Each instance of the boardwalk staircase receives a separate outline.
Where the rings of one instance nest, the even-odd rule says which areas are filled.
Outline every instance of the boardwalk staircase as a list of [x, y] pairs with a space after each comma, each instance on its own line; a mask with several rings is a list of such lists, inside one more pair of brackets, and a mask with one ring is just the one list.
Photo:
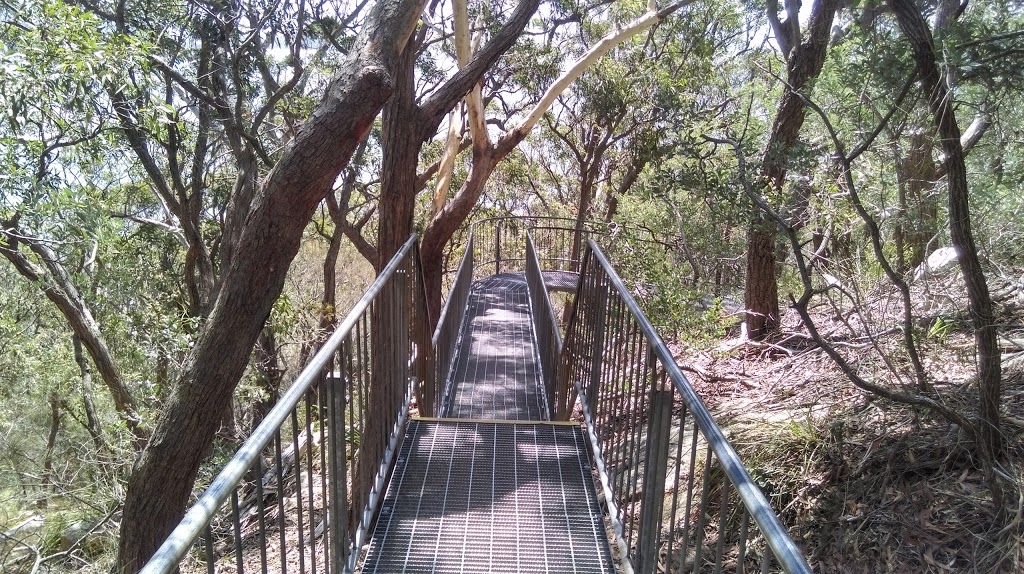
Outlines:
[[[257, 429], [215, 479], [145, 568], [147, 574], [175, 572], [417, 573], [810, 572], [807, 563], [599, 246], [649, 241], [634, 231], [552, 218], [490, 218], [476, 223], [468, 234], [437, 328], [429, 333], [416, 239], [410, 238]], [[550, 293], [569, 292], [568, 324], [559, 323]]]

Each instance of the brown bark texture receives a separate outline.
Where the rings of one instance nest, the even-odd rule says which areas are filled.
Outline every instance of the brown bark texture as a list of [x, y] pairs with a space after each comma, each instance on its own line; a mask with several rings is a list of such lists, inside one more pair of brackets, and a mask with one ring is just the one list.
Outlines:
[[[834, 15], [839, 5], [838, 0], [816, 0], [813, 6], [806, 40], [794, 48], [788, 60], [787, 81], [776, 117], [773, 123], [759, 175], [761, 184], [767, 195], [774, 196], [781, 192], [788, 170], [788, 157], [797, 141], [807, 113], [802, 93], [821, 71], [825, 60]], [[748, 230], [747, 246], [745, 298], [747, 328], [750, 338], [761, 338], [778, 328], [780, 315], [777, 289], [774, 223], [762, 214], [756, 217]]]
[[[420, 151], [424, 142], [435, 134], [441, 122], [460, 100], [466, 96], [481, 79], [484, 73], [513, 45], [539, 6], [539, 0], [521, 0], [509, 20], [473, 58], [470, 62], [417, 106], [413, 92], [415, 83], [413, 62], [403, 62], [398, 69], [400, 74], [396, 79], [396, 97], [386, 108], [382, 124], [384, 144], [383, 168], [379, 209], [380, 217], [378, 239], [378, 265], [386, 265], [411, 233], [416, 194], [421, 188], [417, 173]], [[442, 272], [440, 255], [444, 242], [435, 250], [428, 252], [427, 239], [430, 234], [429, 225], [423, 239], [423, 270], [427, 283], [434, 274], [439, 278]], [[439, 305], [429, 313], [433, 321], [437, 320]], [[464, 221], [469, 210], [458, 222]]]
[[[419, 153], [424, 142], [435, 134], [442, 120], [473, 88], [487, 71], [515, 42], [539, 5], [539, 0], [521, 0], [509, 20], [473, 58], [448, 81], [417, 106], [414, 97], [414, 66], [410, 62], [399, 67], [403, 75], [396, 79], [397, 97], [389, 103], [383, 119], [384, 159], [380, 200], [379, 204], [378, 265], [386, 264], [411, 233], [416, 194], [422, 187], [417, 175]], [[422, 271], [428, 299], [428, 316], [433, 324], [439, 319], [444, 245], [471, 212], [488, 177], [499, 160], [512, 150], [526, 135], [510, 132], [495, 146], [486, 148], [474, 142], [473, 168], [470, 177], [458, 194], [433, 218], [424, 232], [421, 244]], [[488, 163], [490, 168], [476, 170]]]
[[200, 464], [247, 364], [252, 349], [273, 304], [282, 289], [289, 264], [297, 252], [306, 225], [392, 92], [394, 67], [416, 25], [424, 4], [423, 0], [380, 0], [374, 7], [343, 68], [330, 83], [324, 97], [275, 166], [253, 200], [229, 267], [223, 272], [222, 289], [158, 421], [153, 437], [138, 461], [130, 479], [123, 512], [117, 572], [138, 572], [182, 517]]
[[978, 363], [980, 438], [984, 457], [990, 461], [999, 457], [1002, 451], [1002, 442], [999, 430], [999, 404], [1001, 393], [1001, 358], [994, 321], [993, 306], [971, 228], [968, 182], [960, 130], [957, 123], [951, 95], [946, 88], [939, 70], [932, 35], [923, 17], [911, 0], [889, 0], [901, 30], [911, 46], [921, 81], [922, 94], [927, 99], [934, 118], [937, 137], [943, 153], [943, 168], [947, 177], [949, 221], [951, 239], [958, 255], [958, 263], [965, 281], [975, 335]]

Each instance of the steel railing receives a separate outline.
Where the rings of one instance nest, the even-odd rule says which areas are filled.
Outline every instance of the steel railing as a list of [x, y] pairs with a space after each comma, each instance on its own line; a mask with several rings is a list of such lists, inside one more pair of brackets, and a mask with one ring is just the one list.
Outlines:
[[[553, 409], [555, 393], [555, 380], [558, 362], [562, 346], [559, 324], [548, 294], [540, 262], [537, 255], [532, 236], [528, 232], [526, 248], [526, 278], [531, 308], [531, 317], [533, 324], [538, 356], [540, 361], [541, 371], [549, 409]], [[555, 412], [549, 412], [548, 417], [553, 419]]]
[[566, 333], [556, 392], [556, 418], [566, 419], [578, 397], [591, 441], [619, 550], [637, 572], [739, 572], [781, 570], [791, 573], [810, 573], [809, 566], [735, 452], [678, 367], [671, 354], [594, 241], [588, 241], [575, 303]]
[[463, 320], [468, 308], [468, 301], [474, 277], [474, 235], [470, 233], [461, 261], [441, 312], [440, 317], [432, 337], [432, 342], [436, 357], [435, 366], [435, 377], [437, 393], [435, 403], [438, 407], [437, 412], [444, 412], [444, 403], [449, 391], [450, 372], [453, 366]]
[[[526, 254], [527, 232], [533, 233], [537, 256], [546, 270], [578, 271], [578, 261], [572, 257], [572, 246], [576, 231], [576, 220], [571, 218], [528, 216], [500, 216], [481, 219], [472, 224], [470, 232], [474, 238], [474, 276], [478, 278], [508, 272], [521, 273], [526, 265]], [[595, 235], [606, 235], [610, 232], [608, 224], [584, 221], [580, 232], [583, 240]]]
[[224, 569], [251, 572], [341, 573], [353, 571], [379, 500], [414, 396], [424, 414], [432, 414], [435, 389], [432, 351], [416, 237], [407, 241], [259, 426], [245, 442], [143, 569], [144, 574], [166, 574], [183, 567], [191, 572], [204, 568], [211, 574]]

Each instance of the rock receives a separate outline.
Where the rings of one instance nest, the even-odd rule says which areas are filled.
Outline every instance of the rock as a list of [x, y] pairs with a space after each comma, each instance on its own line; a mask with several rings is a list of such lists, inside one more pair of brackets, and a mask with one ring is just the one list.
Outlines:
[[952, 266], [958, 260], [958, 255], [955, 247], [942, 247], [932, 252], [928, 257], [926, 261], [915, 270], [914, 279], [917, 280], [945, 270]]
[[110, 535], [104, 527], [94, 529], [100, 520], [94, 518], [79, 521], [70, 525], [61, 532], [59, 546], [61, 551], [67, 551], [76, 545], [88, 556], [93, 556], [103, 552], [106, 538]]
[[3, 544], [12, 543], [16, 541], [26, 544], [36, 545], [40, 542], [42, 534], [42, 529], [44, 525], [44, 518], [39, 515], [31, 515], [26, 519], [19, 523], [0, 535], [0, 549], [4, 548]]

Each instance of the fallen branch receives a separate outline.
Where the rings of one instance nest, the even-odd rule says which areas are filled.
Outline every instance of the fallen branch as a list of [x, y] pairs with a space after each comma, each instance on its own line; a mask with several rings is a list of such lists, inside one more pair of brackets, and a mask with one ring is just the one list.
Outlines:
[[728, 382], [739, 383], [750, 389], [755, 389], [759, 387], [749, 381], [749, 377], [733, 375], [716, 375], [696, 365], [690, 365], [678, 364], [682, 370], [694, 373], [709, 382]]

